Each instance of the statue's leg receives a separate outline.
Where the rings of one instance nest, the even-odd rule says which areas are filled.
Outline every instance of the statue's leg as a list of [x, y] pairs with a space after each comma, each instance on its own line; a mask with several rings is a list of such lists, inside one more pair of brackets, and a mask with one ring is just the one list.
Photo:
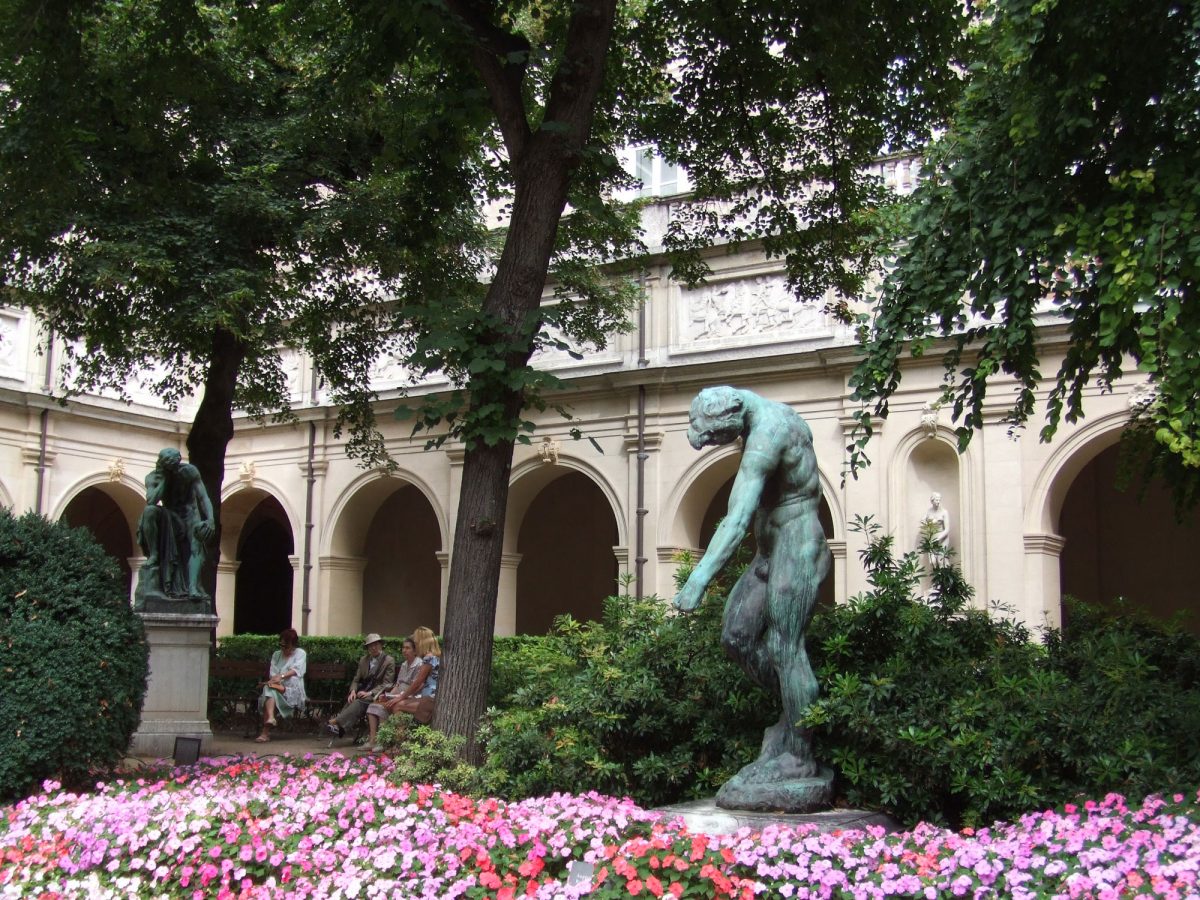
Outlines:
[[194, 526], [189, 528], [190, 543], [188, 560], [187, 589], [189, 596], [208, 599], [209, 595], [202, 585], [201, 576], [204, 564], [206, 560], [204, 543], [195, 533]]
[[777, 554], [767, 585], [767, 622], [765, 641], [772, 662], [778, 673], [782, 706], [781, 718], [774, 728], [774, 750], [789, 759], [784, 768], [795, 766], [801, 778], [814, 774], [817, 768], [812, 756], [809, 731], [798, 724], [803, 712], [818, 697], [818, 683], [807, 654], [805, 632], [814, 611], [820, 585], [829, 570], [830, 556], [822, 535], [808, 535], [804, 523], [796, 522], [781, 535], [780, 545], [790, 551]]
[[148, 506], [143, 509], [138, 526], [139, 543], [146, 557], [143, 567], [152, 567], [158, 565], [159, 557], [158, 517], [159, 507]]
[[767, 570], [767, 562], [757, 555], [730, 592], [724, 615], [721, 642], [726, 655], [744, 670], [753, 681], [776, 697], [779, 693], [778, 675], [769, 657], [763, 635], [766, 624], [767, 585], [764, 577]]

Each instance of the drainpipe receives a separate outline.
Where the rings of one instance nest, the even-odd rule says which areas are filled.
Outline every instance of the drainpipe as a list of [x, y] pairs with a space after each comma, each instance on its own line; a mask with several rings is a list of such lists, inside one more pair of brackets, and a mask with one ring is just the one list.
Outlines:
[[[648, 456], [645, 446], [645, 415], [646, 393], [645, 383], [638, 385], [638, 397], [636, 490], [637, 498], [636, 521], [635, 570], [635, 591], [637, 600], [641, 600], [644, 595], [644, 568], [646, 561], [644, 542], [645, 538], [645, 519], [648, 511], [645, 507], [645, 463]], [[641, 286], [641, 298], [639, 303], [638, 322], [639, 350], [637, 365], [639, 369], [645, 369], [648, 365], [645, 334], [646, 316], [645, 287], [644, 277], [639, 279]]]
[[308, 621], [311, 610], [310, 596], [312, 563], [311, 559], [313, 530], [314, 529], [313, 512], [315, 485], [316, 480], [314, 466], [317, 427], [315, 421], [310, 421], [306, 476], [306, 493], [303, 554], [302, 565], [302, 616], [300, 634], [308, 635]]
[[[47, 454], [49, 407], [41, 409], [40, 418], [39, 453], [36, 482], [35, 513], [39, 515], [43, 514], [43, 499], [45, 476], [47, 466], [46, 459]], [[47, 342], [45, 372], [43, 391], [47, 395], [51, 394], [53, 386], [53, 359], [54, 337], [53, 329], [48, 329]]]

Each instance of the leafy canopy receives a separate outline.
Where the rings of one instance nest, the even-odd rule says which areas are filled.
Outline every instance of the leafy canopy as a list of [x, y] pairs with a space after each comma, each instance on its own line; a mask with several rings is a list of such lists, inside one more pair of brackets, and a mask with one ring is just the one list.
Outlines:
[[[1083, 2], [1079, 0], [1000, 0], [978, 7], [967, 86], [951, 129], [928, 150], [926, 173], [870, 333], [866, 356], [853, 377], [857, 397], [872, 405], [861, 414], [857, 455], [869, 434], [871, 414], [886, 417], [906, 349], [918, 356], [944, 337], [945, 399], [952, 402], [961, 447], [983, 423], [983, 404], [993, 377], [1005, 372], [1018, 382], [1009, 422], [1021, 427], [1035, 411], [1046, 380], [1044, 440], [1050, 440], [1061, 422], [1082, 419], [1084, 392], [1093, 380], [1106, 389], [1131, 367], [1147, 373], [1157, 395], [1138, 411], [1126, 444], [1172, 484], [1181, 506], [1195, 502], [1200, 479], [1200, 308], [1196, 301], [1200, 264], [1200, 3], [1171, 0]], [[1064, 357], [1056, 374], [1042, 375], [1042, 326], [1065, 321]]]
[[7, 302], [31, 307], [72, 346], [76, 390], [123, 386], [133, 368], [146, 366], [153, 390], [172, 405], [201, 385], [220, 350], [213, 338], [220, 332], [238, 369], [236, 404], [255, 414], [287, 409], [289, 394], [280, 348], [301, 347], [313, 355], [335, 400], [346, 402], [364, 453], [377, 455], [382, 447], [370, 439], [369, 373], [391, 330], [387, 300], [400, 304], [413, 293], [460, 293], [478, 269], [468, 249], [482, 238], [471, 197], [479, 178], [471, 171], [478, 134], [475, 109], [447, 106], [442, 95], [461, 90], [452, 74], [414, 61], [401, 68], [356, 29], [336, 3], [309, 4], [299, 22], [280, 3], [244, 4], [227, 0], [33, 3], [15, 0], [0, 12], [0, 263]]

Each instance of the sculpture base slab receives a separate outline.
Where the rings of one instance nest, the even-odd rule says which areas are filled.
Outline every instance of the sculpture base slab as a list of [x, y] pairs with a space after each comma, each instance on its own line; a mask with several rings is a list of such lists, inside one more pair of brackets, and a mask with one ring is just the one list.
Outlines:
[[814, 777], [768, 782], [747, 782], [737, 774], [719, 790], [716, 796], [717, 807], [730, 810], [773, 811], [789, 813], [808, 813], [829, 808], [832, 802], [834, 774], [830, 768], [822, 767]]
[[135, 598], [135, 611], [140, 613], [178, 615], [183, 616], [212, 616], [212, 599], [199, 597], [193, 598], [173, 598], [157, 593], [149, 593]]
[[859, 809], [837, 808], [802, 814], [719, 809], [713, 797], [659, 808], [666, 820], [680, 818], [689, 831], [699, 834], [720, 835], [734, 834], [744, 827], [757, 832], [769, 826], [814, 827], [822, 834], [837, 830], [864, 830], [869, 827], [882, 828], [886, 833], [900, 830], [900, 824], [885, 813]]

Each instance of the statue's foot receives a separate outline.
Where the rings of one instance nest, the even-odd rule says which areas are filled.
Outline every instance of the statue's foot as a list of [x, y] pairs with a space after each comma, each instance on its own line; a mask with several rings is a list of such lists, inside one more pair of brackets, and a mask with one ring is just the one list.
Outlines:
[[791, 753], [786, 752], [769, 758], [762, 757], [744, 767], [738, 772], [736, 779], [744, 784], [766, 784], [814, 777], [818, 771], [817, 763], [809, 757], [798, 757]]

